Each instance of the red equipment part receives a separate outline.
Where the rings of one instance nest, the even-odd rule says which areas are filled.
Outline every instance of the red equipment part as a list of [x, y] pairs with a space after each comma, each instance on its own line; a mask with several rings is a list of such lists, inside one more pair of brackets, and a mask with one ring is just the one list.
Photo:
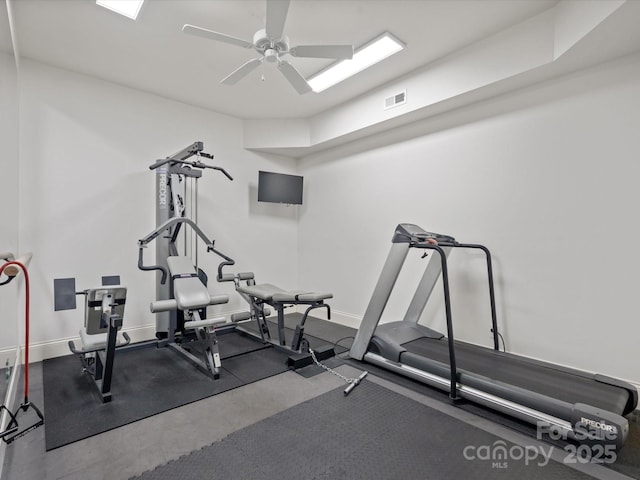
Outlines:
[[[29, 389], [29, 317], [30, 291], [28, 271], [23, 263], [16, 261], [10, 261], [0, 266], [0, 276], [7, 266], [14, 265], [20, 267], [24, 274], [25, 278], [25, 370], [24, 393], [24, 401], [13, 414], [5, 405], [0, 406], [0, 411], [6, 410], [10, 416], [10, 420], [5, 430], [0, 433], [0, 438], [8, 444], [20, 437], [44, 424], [44, 417], [42, 413], [34, 404], [30, 402], [28, 397]], [[25, 413], [31, 409], [36, 413], [38, 420], [34, 423], [25, 428], [21, 429], [18, 422], [18, 416], [21, 412]]]

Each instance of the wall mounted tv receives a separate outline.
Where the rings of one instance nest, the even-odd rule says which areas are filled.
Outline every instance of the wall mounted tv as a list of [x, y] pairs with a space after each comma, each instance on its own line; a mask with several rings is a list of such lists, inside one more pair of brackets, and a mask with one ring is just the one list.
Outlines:
[[303, 196], [303, 177], [294, 175], [282, 174], [273, 172], [259, 171], [258, 186], [258, 202], [265, 202], [291, 204], [301, 205]]

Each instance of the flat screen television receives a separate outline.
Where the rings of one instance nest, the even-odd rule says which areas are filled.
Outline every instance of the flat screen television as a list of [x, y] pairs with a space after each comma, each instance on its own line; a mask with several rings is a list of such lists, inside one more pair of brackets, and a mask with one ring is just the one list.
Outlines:
[[294, 175], [282, 174], [273, 172], [259, 171], [258, 186], [258, 201], [265, 202], [291, 204], [301, 205], [303, 196], [303, 177]]

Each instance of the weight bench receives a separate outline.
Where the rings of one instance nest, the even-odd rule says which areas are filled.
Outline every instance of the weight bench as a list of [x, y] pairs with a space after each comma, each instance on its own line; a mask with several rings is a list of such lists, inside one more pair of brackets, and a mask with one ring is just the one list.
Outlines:
[[75, 293], [85, 295], [85, 311], [84, 328], [79, 331], [80, 341], [80, 348], [76, 348], [73, 341], [67, 342], [71, 352], [79, 356], [83, 367], [83, 371], [90, 374], [100, 394], [103, 404], [112, 400], [111, 386], [114, 358], [116, 349], [129, 344], [130, 339], [126, 332], [120, 332], [123, 322], [123, 318], [127, 288], [120, 286], [104, 286], [99, 288], [89, 289]]
[[[202, 319], [199, 310], [211, 305], [227, 303], [229, 299], [227, 295], [211, 295], [198, 276], [197, 272], [190, 259], [185, 256], [172, 256], [167, 259], [168, 268], [173, 282], [174, 299], [160, 300], [150, 303], [150, 309], [152, 313], [163, 312], [174, 310], [183, 311], [185, 316], [183, 331], [193, 331], [198, 339], [189, 343], [185, 337], [181, 343], [172, 342], [168, 345], [182, 355], [202, 371], [215, 379], [219, 379], [221, 363], [215, 327], [228, 323], [224, 317]], [[185, 349], [194, 346], [203, 349], [201, 360]]]
[[[324, 302], [334, 296], [330, 293], [321, 293], [303, 290], [288, 291], [271, 284], [255, 284], [253, 273], [226, 274], [219, 277], [221, 281], [234, 281], [237, 292], [250, 304], [250, 312], [231, 315], [232, 321], [237, 322], [243, 320], [254, 319], [257, 323], [261, 341], [270, 343], [287, 351], [292, 354], [288, 362], [291, 367], [298, 368], [310, 364], [311, 360], [308, 341], [304, 337], [304, 330], [306, 321], [309, 314], [314, 309], [323, 308], [327, 309], [327, 318], [331, 319], [330, 306]], [[291, 344], [287, 346], [284, 321], [284, 309], [293, 305], [308, 305], [301, 319], [296, 326]], [[272, 339], [266, 318], [271, 312], [265, 305], [271, 306], [277, 313], [278, 340]], [[333, 348], [323, 348], [313, 349], [319, 361], [334, 356]], [[240, 281], [246, 281], [247, 285], [240, 285]]]

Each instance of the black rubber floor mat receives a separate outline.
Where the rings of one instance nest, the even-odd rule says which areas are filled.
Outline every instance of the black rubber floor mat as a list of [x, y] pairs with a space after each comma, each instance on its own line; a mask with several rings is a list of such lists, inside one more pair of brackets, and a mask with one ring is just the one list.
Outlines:
[[[605, 467], [633, 478], [640, 480], [640, 417], [636, 415], [629, 415], [629, 435], [623, 448], [616, 453], [616, 461], [612, 463], [603, 463]], [[347, 359], [343, 362], [358, 369], [366, 370], [375, 375], [423, 395], [445, 403], [449, 402], [448, 393], [381, 368], [375, 365], [351, 359]], [[535, 439], [537, 434], [535, 425], [469, 401], [464, 401], [457, 404], [458, 408]], [[561, 451], [565, 449], [571, 452], [572, 443], [567, 441], [546, 439], [545, 441]]]
[[506, 442], [500, 438], [378, 385], [365, 381], [346, 398], [341, 388], [317, 397], [234, 433], [220, 441], [135, 477], [140, 480], [197, 479], [209, 478], [279, 480], [296, 479], [423, 479], [482, 478], [553, 479], [582, 479], [593, 478], [549, 459], [547, 452]]
[[243, 355], [232, 355], [228, 360], [220, 347], [223, 358], [220, 379], [214, 380], [198, 370], [182, 356], [168, 348], [150, 348], [118, 352], [115, 357], [112, 387], [113, 400], [105, 405], [101, 403], [94, 385], [87, 374], [81, 374], [80, 361], [73, 355], [45, 360], [43, 366], [45, 437], [47, 451], [204, 398], [286, 371], [287, 355], [270, 347], [255, 350], [255, 340], [234, 334], [225, 335], [226, 353], [245, 351]]

